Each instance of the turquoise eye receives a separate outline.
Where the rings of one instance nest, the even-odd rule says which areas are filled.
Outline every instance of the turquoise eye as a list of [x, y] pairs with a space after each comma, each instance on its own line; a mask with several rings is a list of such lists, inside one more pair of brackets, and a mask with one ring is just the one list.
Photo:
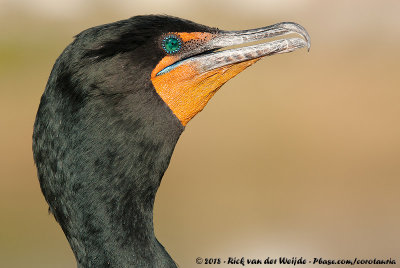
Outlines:
[[179, 52], [182, 46], [182, 43], [179, 37], [173, 35], [169, 35], [163, 39], [162, 46], [166, 53], [167, 52], [169, 54], [173, 54]]

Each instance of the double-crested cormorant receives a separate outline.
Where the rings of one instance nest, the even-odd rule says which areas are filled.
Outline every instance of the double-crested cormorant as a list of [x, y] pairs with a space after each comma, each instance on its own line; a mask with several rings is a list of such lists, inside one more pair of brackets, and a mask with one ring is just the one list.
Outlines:
[[[238, 31], [224, 31], [174, 17], [150, 15], [133, 17], [129, 19], [91, 28], [81, 32], [56, 60], [40, 103], [33, 131], [33, 151], [41, 188], [51, 212], [64, 231], [74, 253], [79, 267], [176, 267], [175, 263], [153, 234], [153, 204], [156, 193], [177, 141], [189, 120], [202, 110], [209, 100], [224, 83], [246, 68], [265, 56], [293, 51], [310, 45], [308, 33], [300, 25], [287, 22], [257, 29]], [[232, 46], [292, 33], [299, 34], [302, 38], [289, 38], [242, 47], [226, 49]]]

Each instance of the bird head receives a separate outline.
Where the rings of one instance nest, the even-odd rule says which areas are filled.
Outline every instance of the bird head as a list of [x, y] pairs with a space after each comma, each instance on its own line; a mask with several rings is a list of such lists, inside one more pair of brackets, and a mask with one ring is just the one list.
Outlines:
[[[290, 52], [303, 47], [310, 47], [310, 37], [304, 28], [296, 23], [286, 22], [256, 29], [236, 31], [225, 31], [198, 24], [190, 21], [168, 16], [138, 16], [127, 20], [90, 29], [78, 35], [78, 39], [86, 39], [83, 57], [85, 66], [93, 65], [95, 70], [103, 70], [103, 74], [90, 68], [85, 68], [88, 72], [96, 74], [101, 80], [102, 88], [111, 93], [121, 91], [134, 91], [144, 85], [152, 89], [165, 103], [184, 127], [195, 115], [201, 111], [212, 97], [223, 84], [236, 75], [265, 56]], [[299, 34], [301, 38], [295, 37], [266, 42], [268, 38], [280, 36], [289, 34]], [[90, 35], [92, 42], [88, 43], [86, 35]], [[249, 46], [245, 44], [254, 42], [259, 42]], [[109, 66], [99, 68], [99, 64]]]

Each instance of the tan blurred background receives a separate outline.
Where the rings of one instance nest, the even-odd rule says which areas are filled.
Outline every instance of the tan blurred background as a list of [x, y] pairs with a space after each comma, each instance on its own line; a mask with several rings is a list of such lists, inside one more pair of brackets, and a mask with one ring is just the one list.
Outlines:
[[225, 85], [212, 100], [203, 112], [190, 122], [178, 144], [157, 196], [155, 207], [155, 228], [159, 239], [181, 267], [201, 267], [194, 262], [196, 257], [240, 257], [259, 258], [287, 256], [337, 258], [395, 258], [400, 266], [400, 122], [400, 1], [322, 1], [302, 0], [190, 1], [186, 0], [152, 1], [102, 1], [0, 0], [0, 267], [75, 267], [75, 260], [61, 229], [47, 212], [47, 206], [40, 191], [31, 152], [31, 133], [37, 107], [54, 61], [75, 34], [89, 27], [142, 14], [169, 14], [228, 30], [255, 28], [283, 21], [294, 21], [305, 26], [311, 35], [312, 45], [310, 53], [305, 50], [264, 59]]

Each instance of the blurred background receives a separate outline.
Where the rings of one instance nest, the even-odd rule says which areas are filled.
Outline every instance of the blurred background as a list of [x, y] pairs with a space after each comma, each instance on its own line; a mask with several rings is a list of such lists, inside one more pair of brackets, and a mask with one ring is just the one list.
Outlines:
[[37, 179], [31, 151], [32, 128], [39, 101], [55, 59], [80, 31], [90, 27], [142, 14], [170, 14], [227, 30], [255, 28], [283, 21], [294, 21], [304, 26], [311, 34], [312, 46], [309, 54], [304, 49], [293, 53], [265, 58], [227, 83], [210, 102], [204, 111], [189, 123], [177, 146], [156, 198], [154, 222], [157, 236], [180, 267], [200, 267], [195, 262], [196, 257], [243, 257], [254, 258], [302, 256], [306, 258], [396, 258], [400, 264], [400, 126], [399, 122], [400, 110], [400, 1], [328, 1], [306, 0], [189, 1], [177, 0], [162, 1], [38, 0], [0, 0], [0, 267], [76, 267], [75, 259], [59, 226], [48, 212]]

